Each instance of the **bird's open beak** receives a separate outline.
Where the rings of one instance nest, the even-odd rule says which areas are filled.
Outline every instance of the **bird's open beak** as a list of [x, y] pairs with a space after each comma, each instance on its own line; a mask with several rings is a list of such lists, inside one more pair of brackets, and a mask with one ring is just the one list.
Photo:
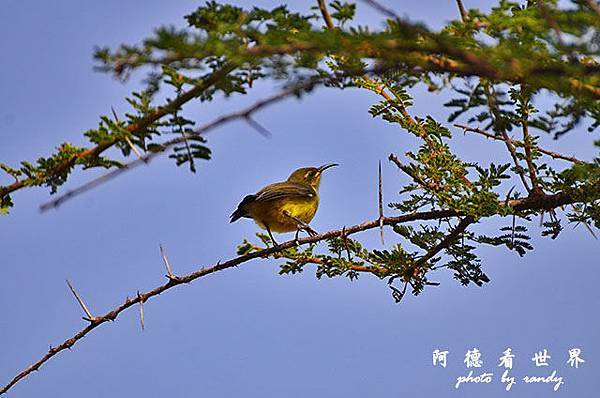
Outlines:
[[336, 166], [340, 166], [339, 165], [334, 163], [331, 163], [323, 165], [318, 168], [319, 173], [321, 173], [325, 170], [332, 167]]

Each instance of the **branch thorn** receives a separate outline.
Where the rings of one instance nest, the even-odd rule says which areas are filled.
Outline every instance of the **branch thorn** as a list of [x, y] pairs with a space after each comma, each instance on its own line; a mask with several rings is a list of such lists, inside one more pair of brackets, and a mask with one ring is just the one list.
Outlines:
[[251, 117], [250, 114], [245, 114], [244, 118], [248, 124], [260, 134], [265, 137], [267, 138], [271, 138], [272, 137], [272, 133], [267, 129]]
[[381, 242], [384, 246], [385, 243], [384, 238], [384, 223], [383, 204], [382, 181], [382, 174], [381, 161], [379, 161], [378, 170], [378, 199], [379, 221], [379, 225]]
[[171, 280], [175, 280], [177, 277], [172, 273], [170, 265], [164, 251], [162, 244], [159, 244], [161, 256], [165, 265], [166, 270], [167, 272], [166, 276]]
[[93, 323], [97, 320], [97, 318], [93, 316], [80, 296], [69, 281], [70, 280], [66, 280], [66, 282], [71, 291], [86, 315], [83, 319]]
[[145, 329], [144, 315], [144, 311], [143, 306], [144, 300], [139, 291], [138, 289], [137, 293], [137, 297], [139, 301], [139, 306], [140, 322], [141, 330], [144, 331]]
[[[126, 142], [140, 160], [145, 161], [142, 154], [139, 151], [132, 142], [128, 136], [129, 132], [127, 130], [127, 134], [123, 135]], [[111, 110], [113, 114], [114, 118], [117, 123], [120, 123], [120, 121], [114, 107], [111, 106]]]

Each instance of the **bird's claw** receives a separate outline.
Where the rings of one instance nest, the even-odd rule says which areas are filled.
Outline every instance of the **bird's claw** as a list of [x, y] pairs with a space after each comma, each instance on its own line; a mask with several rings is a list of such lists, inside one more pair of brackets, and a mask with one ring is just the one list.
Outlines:
[[307, 226], [303, 228], [308, 234], [309, 236], [313, 237], [318, 235], [318, 233], [313, 229], [307, 225]]

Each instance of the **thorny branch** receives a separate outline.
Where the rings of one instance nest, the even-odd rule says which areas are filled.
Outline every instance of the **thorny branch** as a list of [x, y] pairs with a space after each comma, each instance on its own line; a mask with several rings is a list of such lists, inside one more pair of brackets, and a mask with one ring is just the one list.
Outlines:
[[[13, 386], [60, 352], [70, 348], [102, 323], [115, 320], [120, 313], [139, 303], [141, 328], [144, 328], [144, 302], [175, 286], [188, 283], [210, 274], [246, 263], [253, 259], [275, 257], [283, 250], [336, 237], [346, 238], [350, 234], [390, 225], [422, 220], [441, 220], [458, 217], [462, 221], [417, 261], [416, 266], [425, 264], [450, 245], [472, 224], [477, 221], [473, 216], [451, 209], [445, 209], [414, 213], [393, 217], [383, 217], [381, 191], [381, 169], [379, 169], [379, 218], [365, 223], [283, 243], [275, 247], [260, 249], [182, 276], [174, 276], [161, 246], [161, 254], [167, 270], [168, 282], [148, 291], [137, 295], [101, 316], [93, 316], [71, 284], [66, 282], [86, 314], [87, 326], [59, 345], [51, 348], [43, 357], [21, 372], [0, 390], [0, 395], [6, 392]], [[447, 72], [459, 76], [476, 75], [498, 81], [520, 82], [544, 71], [544, 66], [515, 73], [510, 63], [504, 71], [493, 67], [482, 56], [445, 46], [442, 42], [435, 42], [431, 47], [420, 48], [414, 44], [391, 40], [381, 44], [382, 48], [407, 55], [408, 68], [428, 67], [432, 70]], [[218, 118], [194, 132], [164, 143], [158, 151], [141, 156], [126, 135], [125, 139], [139, 157], [123, 169], [117, 169], [42, 206], [42, 210], [59, 206], [62, 202], [152, 158], [172, 146], [230, 121], [242, 119], [261, 133], [268, 132], [251, 117], [251, 113], [300, 91], [296, 86], [259, 102], [247, 109]], [[506, 200], [502, 205], [510, 209], [513, 214], [550, 210], [560, 206], [578, 203], [582, 200], [577, 190], [552, 194], [540, 194], [521, 199]], [[199, 85], [184, 93], [140, 121], [125, 128], [134, 135], [167, 114], [176, 110], [232, 71], [233, 67], [227, 66], [222, 70], [214, 73]], [[506, 143], [519, 169], [515, 147], [524, 147], [534, 190], [536, 186], [536, 175], [532, 164], [527, 125], [523, 126], [524, 142], [509, 139], [505, 130], [502, 136], [460, 125], [455, 125], [466, 131], [471, 131]], [[246, 53], [255, 55], [290, 54], [300, 51], [323, 51], [312, 43], [297, 43], [279, 46], [257, 46], [246, 49]], [[57, 174], [74, 165], [78, 159], [89, 156], [97, 156], [118, 142], [116, 138], [88, 149], [64, 161], [52, 172]], [[0, 188], [0, 198], [27, 185], [28, 178]], [[571, 80], [574, 89], [586, 90], [596, 97], [600, 97], [600, 88]], [[536, 147], [535, 150], [552, 157], [580, 164], [585, 162], [580, 160]], [[328, 29], [335, 29], [324, 0], [317, 0]], [[401, 22], [397, 15], [372, 0], [362, 0], [367, 3]], [[352, 270], [380, 275], [383, 269], [375, 267], [363, 267], [356, 265]], [[419, 126], [402, 105], [395, 105], [409, 122]], [[551, 65], [547, 71], [550, 75], [560, 75], [560, 68]], [[456, 0], [462, 17], [466, 21], [466, 12], [461, 0]], [[600, 15], [600, 10], [594, 0], [586, 0], [590, 7]], [[383, 89], [378, 93], [387, 100], [393, 99]], [[323, 263], [320, 258], [309, 258], [306, 262]], [[407, 171], [396, 158], [389, 157], [402, 169]], [[594, 186], [598, 196], [596, 200], [600, 197], [600, 186]], [[365, 80], [372, 82], [366, 75]], [[313, 82], [313, 86], [322, 82]]]
[[83, 319], [93, 322], [95, 318], [91, 313], [90, 311], [80, 296], [69, 281], [67, 279], [66, 282], [69, 288], [86, 315]]
[[[252, 252], [223, 262], [219, 262], [209, 267], [203, 267], [187, 275], [169, 277], [167, 282], [151, 290], [138, 294], [133, 298], [127, 298], [125, 302], [103, 315], [95, 316], [88, 320], [88, 325], [58, 346], [51, 347], [47, 353], [12, 379], [9, 383], [0, 389], [0, 395], [5, 393], [18, 382], [36, 370], [60, 352], [70, 348], [99, 326], [109, 321], [113, 321], [123, 312], [134, 305], [144, 303], [150, 299], [176, 286], [188, 283], [205, 276], [246, 263], [253, 259], [266, 258], [287, 249], [305, 244], [316, 243], [330, 238], [341, 237], [379, 227], [382, 219], [378, 218], [363, 223], [296, 240], [291, 240], [269, 248]], [[475, 221], [470, 215], [461, 213], [452, 209], [441, 209], [422, 212], [418, 212], [392, 217], [383, 217], [383, 224], [388, 226], [415, 221], [440, 220], [455, 217], [464, 217], [457, 227], [452, 232], [430, 251], [431, 255], [421, 258], [422, 263], [426, 261], [451, 243], [451, 239], [461, 234], [467, 226]], [[513, 212], [526, 212], [547, 210], [566, 205], [577, 203], [581, 202], [581, 196], [578, 190], [547, 195], [543, 194], [537, 196], [504, 201], [501, 205], [508, 207]], [[600, 185], [597, 190], [600, 199]], [[372, 273], [372, 270], [364, 270]], [[144, 309], [140, 309], [142, 315]]]
[[140, 165], [148, 163], [157, 156], [163, 153], [168, 149], [192, 137], [200, 136], [216, 128], [228, 123], [238, 120], [243, 120], [248, 122], [253, 128], [257, 128], [257, 124], [251, 117], [251, 115], [266, 107], [283, 100], [289, 97], [311, 89], [315, 86], [324, 82], [315, 78], [301, 84], [293, 86], [271, 96], [257, 102], [251, 106], [236, 112], [221, 116], [197, 129], [192, 133], [184, 133], [180, 136], [160, 144], [159, 150], [147, 153], [140, 158], [128, 163], [122, 167], [113, 170], [97, 178], [67, 192], [50, 201], [45, 203], [40, 206], [40, 211], [46, 211], [50, 209], [59, 207], [62, 204], [72, 198], [90, 190]]
[[[458, 77], [476, 76], [497, 82], [520, 83], [527, 82], [536, 86], [565, 91], [565, 81], [571, 91], [584, 92], [592, 98], [600, 98], [600, 87], [586, 78], [598, 75], [598, 65], [589, 63], [571, 63], [544, 65], [535, 63], [526, 67], [514, 59], [507, 59], [503, 68], [491, 65], [485, 55], [458, 48], [421, 26], [399, 18], [392, 11], [382, 8], [376, 1], [364, 0], [370, 5], [395, 18], [397, 24], [408, 30], [421, 35], [429, 41], [426, 45], [402, 40], [393, 39], [372, 43], [367, 38], [361, 42], [343, 43], [349, 54], [360, 53], [362, 57], [378, 59], [378, 53], [393, 54], [393, 58], [386, 63], [389, 67], [401, 65], [404, 70], [416, 70], [423, 69], [436, 73], [446, 73]], [[223, 68], [206, 77], [203, 81], [140, 120], [125, 127], [128, 132], [135, 135], [168, 114], [173, 112], [220, 81], [235, 69], [235, 65], [225, 64]], [[40, 179], [48, 180], [60, 175], [82, 160], [95, 158], [119, 142], [120, 138], [114, 137], [68, 157], [41, 175], [20, 179], [6, 186], [0, 186], [0, 199], [4, 199], [13, 192], [29, 186], [37, 186]], [[297, 41], [289, 44], [277, 45], [259, 45], [239, 49], [241, 57], [257, 56], [288, 55], [304, 52], [322, 53], [331, 50], [328, 45], [311, 42]], [[325, 7], [320, 7], [329, 28], [331, 28], [331, 17], [327, 12]], [[574, 75], [568, 70], [575, 67], [579, 69], [578, 76], [562, 79], [565, 74]], [[146, 63], [169, 65], [169, 59], [150, 60]], [[597, 10], [598, 6], [595, 1], [587, 0], [591, 9]], [[212, 54], [194, 54], [201, 59]], [[249, 123], [256, 128], [256, 124], [249, 119]], [[383, 90], [381, 94], [385, 99], [387, 95]], [[133, 65], [129, 68], [140, 66]], [[320, 5], [325, 3], [321, 0]]]
[[[219, 70], [210, 75], [199, 84], [158, 108], [152, 113], [135, 123], [130, 124], [125, 128], [129, 133], [134, 134], [145, 129], [153, 123], [200, 95], [208, 88], [215, 84], [232, 71], [234, 67], [230, 65], [225, 65]], [[73, 166], [80, 159], [91, 157], [97, 157], [120, 141], [116, 137], [105, 141], [80, 153], [72, 156], [62, 162], [53, 169], [52, 173], [46, 176], [48, 178], [59, 174]], [[34, 181], [34, 178], [28, 178], [16, 181], [12, 184], [4, 187], [0, 187], [0, 198], [29, 185]]]
[[[242, 119], [261, 134], [268, 137], [271, 133], [254, 120], [251, 115], [266, 107], [282, 100], [292, 95], [298, 94], [304, 91], [308, 91], [318, 85], [322, 84], [326, 81], [318, 77], [286, 89], [272, 96], [258, 102], [244, 110], [221, 116], [201, 127], [191, 134], [182, 132], [180, 137], [162, 143], [156, 151], [146, 153], [142, 156], [138, 155], [138, 159], [128, 163], [80, 186], [68, 191], [54, 199], [41, 205], [40, 210], [45, 211], [58, 207], [65, 202], [106, 182], [142, 164], [147, 164], [155, 157], [176, 145], [187, 142], [188, 138], [202, 135], [224, 124], [237, 120]], [[408, 112], [405, 107], [395, 103], [394, 106], [409, 122], [420, 130], [422, 135], [426, 135], [423, 129]], [[321, 11], [329, 29], [335, 28], [324, 1], [319, 0], [319, 7]], [[20, 188], [17, 182], [10, 186], [0, 189], [0, 197]], [[391, 101], [392, 97], [382, 88], [378, 92], [384, 99]], [[367, 72], [360, 77], [367, 81], [373, 83]], [[372, 72], [382, 72], [390, 67], [373, 69]], [[128, 126], [127, 131], [134, 131], [137, 127]], [[172, 108], [176, 109], [174, 105], [168, 105], [160, 109]], [[188, 97], [187, 92], [176, 98]], [[85, 158], [87, 151], [77, 156]], [[102, 152], [96, 152], [96, 156]], [[116, 140], [111, 145], [116, 144]], [[142, 126], [141, 122], [137, 125]]]
[[[303, 82], [291, 86], [242, 110], [221, 116], [202, 126], [191, 133], [183, 133], [178, 137], [161, 143], [156, 150], [147, 153], [135, 160], [130, 162], [80, 186], [68, 191], [52, 200], [41, 205], [39, 209], [43, 212], [53, 208], [57, 208], [65, 202], [102, 184], [138, 166], [148, 163], [166, 150], [191, 138], [201, 136], [214, 129], [228, 123], [238, 120], [242, 120], [246, 122], [254, 129], [264, 136], [269, 136], [270, 132], [252, 118], [253, 114], [269, 106], [295, 95], [299, 95], [327, 82], [333, 80], [351, 76], [332, 76], [317, 76], [310, 78]], [[362, 75], [362, 79], [370, 79], [367, 73], [380, 73], [386, 71], [390, 67], [376, 67], [367, 71]], [[392, 98], [382, 90], [381, 95], [388, 100]], [[0, 189], [0, 197], [3, 193]]]

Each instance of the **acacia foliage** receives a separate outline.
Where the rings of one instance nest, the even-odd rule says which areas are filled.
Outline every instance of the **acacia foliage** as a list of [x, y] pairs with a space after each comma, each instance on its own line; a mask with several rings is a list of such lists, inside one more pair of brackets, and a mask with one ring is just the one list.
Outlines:
[[[300, 272], [306, 263], [316, 263], [318, 277], [345, 275], [354, 280], [361, 272], [369, 272], [387, 280], [396, 299], [401, 298], [409, 285], [416, 295], [433, 282], [428, 279], [429, 271], [449, 267], [461, 283], [480, 285], [488, 281], [475, 252], [478, 245], [504, 246], [522, 256], [532, 248], [527, 230], [533, 216], [544, 216], [542, 235], [557, 238], [565, 221], [583, 225], [592, 232], [600, 226], [600, 159], [570, 159], [560, 165], [538, 143], [540, 136], [549, 134], [557, 138], [579, 128], [594, 133], [600, 125], [600, 18], [586, 1], [574, 0], [562, 7], [554, 0], [517, 2], [501, 0], [488, 14], [472, 8], [463, 20], [454, 20], [438, 32], [418, 23], [388, 15], [383, 30], [354, 23], [356, 5], [335, 0], [323, 14], [317, 7], [298, 13], [283, 6], [272, 9], [239, 7], [210, 1], [186, 16], [187, 28], [161, 27], [139, 45], [123, 45], [116, 49], [98, 48], [95, 54], [98, 69], [125, 81], [138, 70], [147, 71], [144, 89], [129, 96], [130, 111], [121, 118], [114, 115], [101, 116], [98, 126], [83, 133], [90, 144], [82, 148], [65, 142], [52, 154], [18, 166], [0, 165], [11, 181], [0, 187], [0, 213], [7, 213], [13, 205], [11, 194], [27, 187], [46, 186], [54, 194], [77, 168], [121, 168], [135, 152], [168, 152], [178, 166], [184, 165], [195, 171], [197, 161], [211, 158], [207, 140], [195, 131], [195, 123], [183, 115], [187, 103], [211, 101], [222, 96], [249, 94], [256, 81], [263, 80], [298, 89], [290, 92], [298, 96], [314, 88], [313, 80], [330, 87], [369, 90], [383, 98], [367, 110], [375, 117], [419, 138], [421, 146], [404, 154], [404, 159], [390, 158], [413, 182], [398, 189], [401, 198], [388, 206], [402, 213], [451, 208], [455, 215], [419, 225], [398, 225], [393, 228], [403, 243], [384, 251], [367, 250], [356, 240], [338, 238], [330, 240], [326, 252], [318, 254], [315, 247], [287, 249], [277, 256], [286, 259], [282, 273]], [[476, 165], [455, 155], [449, 144], [453, 138], [450, 123], [459, 121], [499, 141], [488, 145], [505, 145], [510, 156], [507, 163]], [[424, 83], [430, 92], [450, 91], [454, 97], [446, 105], [451, 112], [447, 121], [439, 121], [428, 115], [411, 115], [411, 88]], [[508, 216], [509, 223], [494, 236], [478, 236], [467, 227], [495, 215]], [[523, 209], [516, 205], [520, 198], [533, 198], [536, 204]], [[240, 248], [240, 253], [259, 249], [247, 241]], [[183, 138], [178, 146], [164, 145], [174, 136]], [[158, 94], [167, 92], [170, 98], [160, 103]], [[546, 102], [541, 110], [536, 105], [542, 95]], [[335, 26], [322, 20], [329, 15]]]

